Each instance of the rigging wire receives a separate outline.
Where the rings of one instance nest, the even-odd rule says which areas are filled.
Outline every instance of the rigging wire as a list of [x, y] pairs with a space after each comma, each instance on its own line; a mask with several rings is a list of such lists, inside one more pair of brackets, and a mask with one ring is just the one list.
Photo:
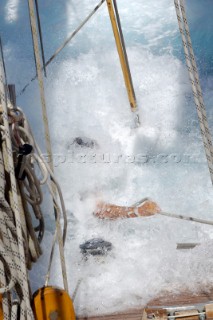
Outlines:
[[43, 68], [45, 77], [47, 77], [45, 62], [45, 58], [44, 49], [43, 40], [41, 24], [40, 19], [39, 9], [38, 0], [35, 0], [35, 4], [36, 12], [38, 27], [40, 43], [41, 51], [42, 60], [43, 64]]
[[[36, 72], [35, 79], [36, 79], [38, 75], [37, 72], [36, 61], [35, 50], [33, 50], [34, 63]], [[31, 36], [32, 42], [33, 44], [33, 32], [31, 23], [30, 22]], [[28, 5], [28, 9], [29, 17], [30, 19], [30, 10], [29, 3], [27, 0]]]
[[[102, 5], [105, 1], [106, 0], [101, 0], [100, 2], [92, 11], [81, 23], [78, 27], [78, 28], [74, 30], [74, 31], [54, 53], [45, 63], [44, 66], [47, 67], [58, 55], [67, 45], [75, 36], [83, 27], [90, 19]], [[27, 88], [37, 77], [37, 75], [35, 75], [22, 89], [18, 94], [18, 96], [20, 96], [24, 93]]]
[[[42, 109], [42, 114], [45, 132], [45, 136], [46, 146], [51, 171], [53, 172], [53, 160], [51, 143], [50, 136], [48, 119], [47, 112], [45, 96], [43, 79], [42, 72], [42, 68], [40, 58], [39, 46], [36, 20], [33, 0], [28, 0], [29, 5], [30, 19], [33, 41], [34, 53], [35, 51], [36, 65], [40, 93]], [[63, 237], [62, 234], [60, 222], [60, 211], [54, 203], [54, 209], [56, 221], [56, 227], [57, 237], [59, 248], [62, 275], [63, 277], [64, 288], [68, 293], [68, 284], [66, 267], [64, 251]], [[52, 180], [52, 194], [56, 194], [56, 189], [54, 184]], [[64, 223], [67, 223], [66, 219]]]

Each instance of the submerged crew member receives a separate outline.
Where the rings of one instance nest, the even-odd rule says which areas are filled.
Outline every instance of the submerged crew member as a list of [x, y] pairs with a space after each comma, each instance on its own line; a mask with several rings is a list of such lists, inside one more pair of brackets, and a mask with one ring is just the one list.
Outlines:
[[139, 206], [125, 207], [127, 206], [120, 206], [112, 204], [108, 204], [103, 202], [99, 202], [96, 209], [94, 213], [95, 216], [101, 219], [108, 219], [113, 220], [121, 218], [147, 217], [154, 215], [160, 212], [161, 210], [157, 204], [151, 200], [149, 199], [145, 199], [145, 200], [141, 202]]

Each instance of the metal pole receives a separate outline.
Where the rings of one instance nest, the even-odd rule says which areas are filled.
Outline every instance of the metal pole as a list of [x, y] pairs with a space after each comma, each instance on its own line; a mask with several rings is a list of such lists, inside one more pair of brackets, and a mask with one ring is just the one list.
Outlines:
[[128, 65], [126, 60], [124, 51], [122, 43], [121, 34], [120, 36], [118, 25], [118, 21], [117, 21], [113, 5], [112, 0], [107, 0], [107, 4], [111, 22], [114, 35], [117, 49], [120, 61], [123, 74], [126, 87], [129, 100], [132, 111], [136, 111], [137, 107], [135, 96], [130, 74], [128, 70]]
[[117, 0], [113, 0], [114, 7], [117, 21], [117, 23], [120, 35], [122, 45], [125, 59], [128, 73], [129, 75], [131, 85], [134, 98], [136, 101], [136, 98], [133, 83], [130, 69], [129, 64], [126, 48], [125, 42], [122, 29], [119, 13], [117, 5]]

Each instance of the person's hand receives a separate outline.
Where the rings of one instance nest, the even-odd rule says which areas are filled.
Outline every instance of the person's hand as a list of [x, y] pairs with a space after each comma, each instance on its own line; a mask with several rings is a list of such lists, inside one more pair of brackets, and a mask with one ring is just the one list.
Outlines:
[[141, 216], [151, 216], [156, 214], [160, 212], [161, 210], [159, 206], [154, 202], [150, 200], [146, 200], [139, 208], [138, 206], [138, 215]]

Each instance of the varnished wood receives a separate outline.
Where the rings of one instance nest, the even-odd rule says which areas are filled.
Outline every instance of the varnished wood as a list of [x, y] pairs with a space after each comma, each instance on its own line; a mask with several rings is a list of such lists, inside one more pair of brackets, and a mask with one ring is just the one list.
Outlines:
[[[209, 291], [210, 290], [204, 290], [199, 293], [186, 292], [179, 294], [171, 294], [170, 292], [166, 292], [162, 293], [159, 297], [150, 301], [147, 305], [146, 309], [152, 309], [153, 307], [178, 306], [186, 306], [190, 305], [203, 304], [204, 308], [208, 303], [208, 302], [213, 301], [213, 290]], [[125, 311], [106, 315], [83, 317], [77, 316], [77, 320], [143, 320], [143, 314], [144, 308], [140, 307], [136, 309], [126, 310]], [[213, 320], [212, 315], [210, 308], [209, 309], [209, 320]], [[197, 319], [196, 315], [195, 317], [186, 318], [192, 320]]]
[[206, 316], [206, 320], [213, 320], [213, 304], [208, 304], [205, 306]]

